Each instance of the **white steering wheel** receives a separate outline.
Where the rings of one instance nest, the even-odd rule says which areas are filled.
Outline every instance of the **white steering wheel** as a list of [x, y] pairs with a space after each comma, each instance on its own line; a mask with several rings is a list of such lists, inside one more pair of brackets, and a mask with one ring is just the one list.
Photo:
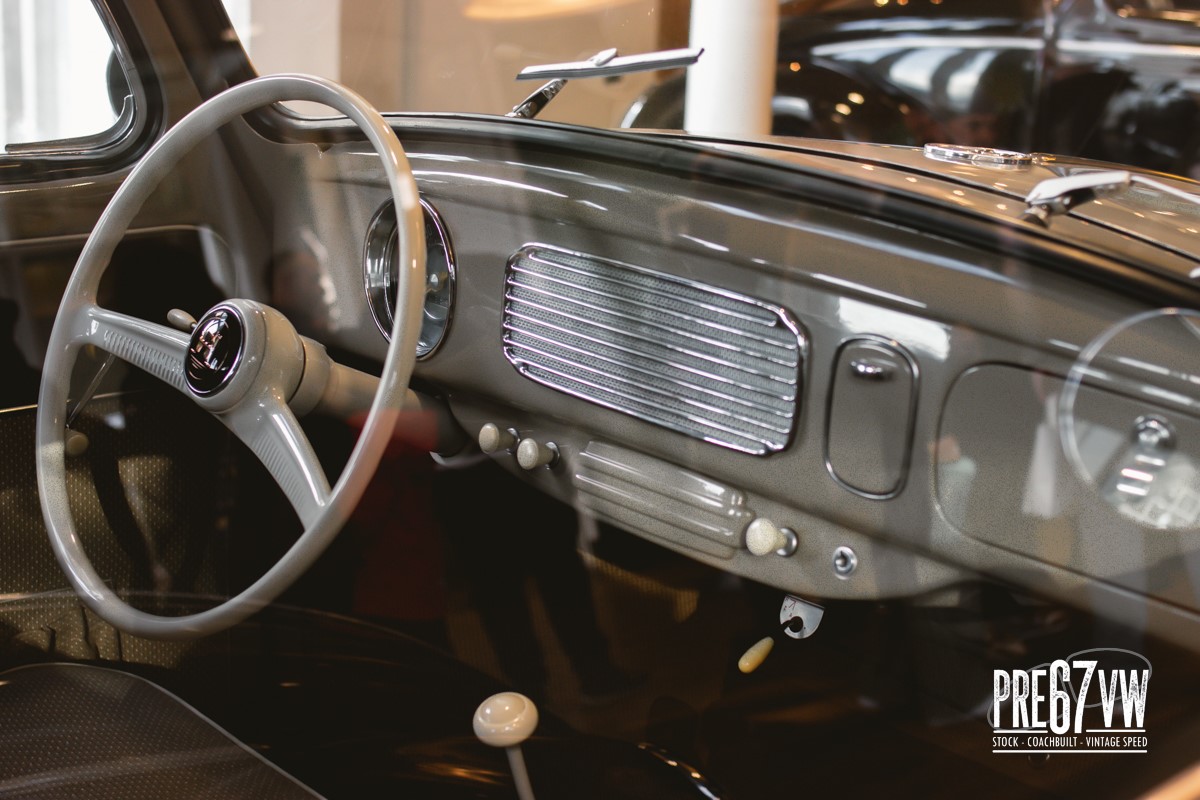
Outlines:
[[[358, 94], [325, 79], [300, 75], [271, 75], [239, 84], [201, 104], [164, 135], [129, 174], [94, 228], [73, 271], [54, 324], [41, 381], [36, 428], [36, 465], [41, 504], [53, 550], [76, 592], [91, 609], [124, 632], [154, 638], [192, 638], [228, 628], [271, 602], [309, 567], [337, 535], [372, 476], [404, 402], [415, 359], [425, 281], [423, 220], [416, 184], [401, 145], [381, 115]], [[381, 157], [398, 217], [398, 300], [391, 340], [377, 388], [361, 374], [332, 363], [320, 345], [300, 337], [279, 311], [253, 301], [233, 299], [218, 304], [198, 321], [191, 334], [105, 309], [97, 305], [97, 289], [113, 253], [143, 203], [174, 164], [217, 128], [257, 108], [287, 99], [322, 103], [346, 115], [362, 129]], [[66, 417], [70, 373], [79, 349], [91, 344], [150, 372], [215, 415], [256, 454], [286, 495], [304, 525], [304, 533], [270, 570], [238, 595], [204, 612], [174, 618], [151, 614], [128, 606], [96, 573], [82, 547], [69, 510], [65, 465]], [[297, 419], [332, 395], [344, 396], [353, 382], [374, 392], [367, 418], [348, 463], [332, 489]]]

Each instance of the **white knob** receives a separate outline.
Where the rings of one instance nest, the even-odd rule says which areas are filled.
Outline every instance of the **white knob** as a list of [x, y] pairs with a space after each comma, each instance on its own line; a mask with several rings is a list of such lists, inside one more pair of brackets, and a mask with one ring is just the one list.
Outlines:
[[746, 531], [746, 547], [753, 554], [757, 556], [765, 556], [775, 552], [781, 555], [789, 555], [795, 551], [797, 543], [795, 533], [785, 528], [779, 528], [769, 519], [760, 517], [751, 522]]
[[738, 669], [745, 674], [749, 674], [757, 669], [771, 652], [774, 646], [774, 639], [770, 637], [765, 637], [754, 644], [742, 655], [738, 662]]
[[538, 723], [539, 717], [536, 705], [525, 695], [514, 692], [503, 692], [491, 696], [478, 707], [473, 720], [473, 728], [476, 735], [483, 743], [496, 747], [513, 747], [526, 740], [534, 731]]
[[169, 324], [173, 327], [185, 333], [190, 333], [196, 324], [196, 319], [189, 313], [180, 309], [175, 308], [168, 310], [167, 319]]
[[65, 451], [68, 456], [78, 456], [87, 451], [89, 444], [89, 440], [86, 434], [75, 430], [67, 429], [65, 441]]
[[482, 426], [478, 435], [478, 442], [481, 450], [485, 453], [493, 453], [512, 449], [517, 444], [517, 437], [512, 433], [499, 427], [493, 423], [489, 422]]
[[532, 470], [549, 465], [556, 461], [558, 457], [557, 447], [552, 443], [542, 444], [531, 438], [522, 439], [517, 449], [517, 460], [520, 467], [526, 470]]

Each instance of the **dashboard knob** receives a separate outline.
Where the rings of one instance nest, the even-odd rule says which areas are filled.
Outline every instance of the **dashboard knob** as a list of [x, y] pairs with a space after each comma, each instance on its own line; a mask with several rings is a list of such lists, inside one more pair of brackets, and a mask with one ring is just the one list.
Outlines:
[[81, 432], [69, 429], [67, 428], [65, 442], [65, 451], [68, 456], [78, 456], [87, 451], [89, 444], [89, 440], [87, 436]]
[[775, 643], [773, 637], [765, 637], [754, 644], [742, 655], [738, 662], [738, 668], [743, 674], [748, 674], [756, 670], [763, 662], [773, 649]]
[[545, 466], [551, 465], [559, 458], [558, 448], [552, 443], [543, 444], [531, 438], [522, 439], [517, 448], [517, 460], [520, 467], [526, 470], [532, 470]]
[[746, 547], [753, 554], [757, 556], [764, 556], [774, 553], [784, 556], [790, 555], [795, 552], [797, 545], [797, 538], [795, 533], [789, 529], [776, 526], [774, 522], [769, 519], [761, 517], [751, 522], [746, 531]]
[[482, 426], [478, 435], [478, 443], [481, 450], [485, 453], [492, 453], [511, 450], [517, 443], [517, 436], [511, 431], [502, 429], [493, 423], [488, 422]]

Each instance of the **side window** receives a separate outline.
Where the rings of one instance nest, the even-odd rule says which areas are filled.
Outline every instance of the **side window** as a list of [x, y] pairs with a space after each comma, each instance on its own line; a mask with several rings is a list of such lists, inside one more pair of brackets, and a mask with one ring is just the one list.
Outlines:
[[0, 157], [94, 150], [116, 141], [132, 124], [134, 111], [131, 93], [107, 31], [91, 0], [0, 0]]

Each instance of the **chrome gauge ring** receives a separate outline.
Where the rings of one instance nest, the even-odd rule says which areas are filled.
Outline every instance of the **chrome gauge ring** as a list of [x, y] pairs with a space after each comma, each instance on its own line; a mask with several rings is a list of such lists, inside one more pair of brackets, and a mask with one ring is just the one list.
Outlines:
[[[441, 217], [431, 204], [422, 199], [421, 204], [424, 218], [427, 273], [421, 328], [416, 351], [417, 359], [425, 359], [432, 355], [442, 342], [451, 321], [455, 290], [456, 272], [454, 253], [448, 231]], [[399, 263], [397, 259], [398, 234], [394, 204], [389, 199], [376, 213], [368, 228], [364, 252], [364, 282], [367, 300], [372, 316], [384, 337], [389, 340], [393, 325], [397, 290], [396, 286]]]

